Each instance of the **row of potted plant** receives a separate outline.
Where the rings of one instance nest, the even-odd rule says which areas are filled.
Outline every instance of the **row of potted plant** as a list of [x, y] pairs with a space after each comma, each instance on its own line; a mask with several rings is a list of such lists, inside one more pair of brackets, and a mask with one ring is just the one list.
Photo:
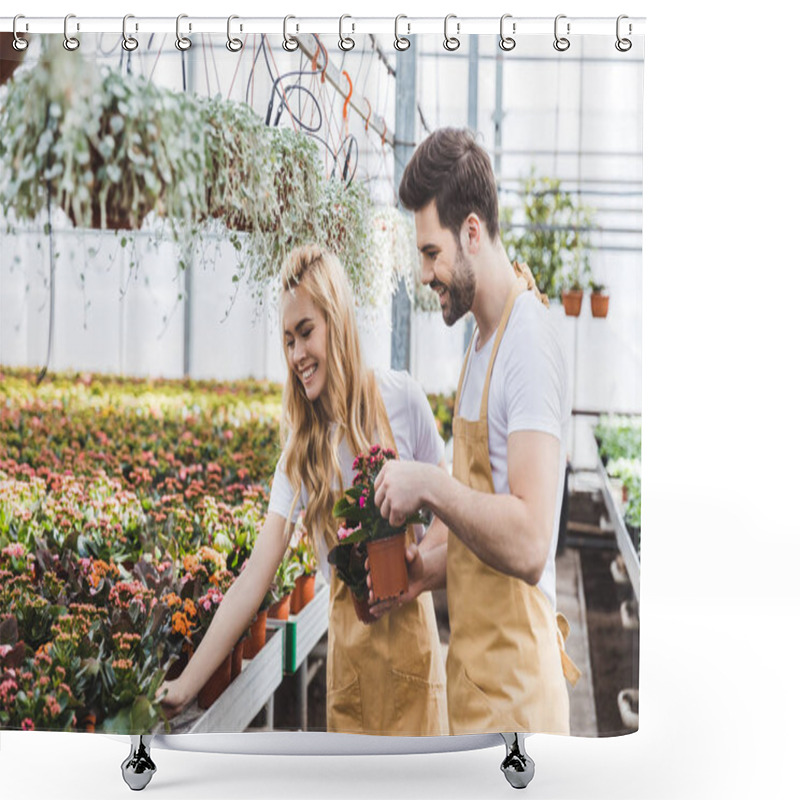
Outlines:
[[600, 417], [594, 431], [600, 457], [610, 479], [620, 484], [624, 521], [636, 549], [640, 551], [641, 517], [641, 418], [631, 416], [605, 415]]
[[512, 258], [529, 265], [540, 292], [551, 298], [560, 297], [566, 316], [580, 316], [584, 291], [591, 288], [591, 309], [593, 317], [602, 318], [608, 315], [609, 295], [605, 286], [592, 275], [589, 257], [592, 245], [590, 236], [594, 226], [594, 210], [576, 200], [573, 194], [563, 189], [559, 179], [539, 175], [534, 166], [521, 188], [521, 204], [519, 209], [508, 207], [501, 210], [501, 228], [504, 242]]

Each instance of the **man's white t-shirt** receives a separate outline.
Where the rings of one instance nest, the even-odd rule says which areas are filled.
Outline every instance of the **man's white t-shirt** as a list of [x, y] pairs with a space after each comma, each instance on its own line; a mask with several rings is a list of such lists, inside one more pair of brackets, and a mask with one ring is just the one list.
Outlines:
[[[558, 333], [552, 314], [531, 291], [525, 291], [516, 299], [496, 357], [490, 384], [488, 404], [489, 450], [495, 493], [509, 493], [507, 466], [507, 439], [514, 431], [543, 431], [556, 437], [560, 443], [558, 491], [550, 546], [545, 569], [537, 585], [556, 609], [555, 556], [565, 477], [567, 443], [571, 409], [570, 381], [564, 344]], [[455, 412], [468, 420], [478, 420], [486, 375], [496, 333], [477, 350], [473, 339], [459, 407]]]
[[[420, 386], [406, 371], [376, 371], [377, 381], [400, 459], [438, 464], [444, 459], [444, 445], [438, 433], [433, 413], [427, 398]], [[268, 510], [286, 518], [290, 512], [295, 493], [285, 472], [284, 456], [281, 456], [274, 475]], [[338, 460], [345, 489], [349, 488], [355, 474], [352, 466], [356, 455], [350, 449], [344, 438], [339, 447]], [[301, 509], [307, 506], [308, 496], [306, 488], [302, 486], [299, 501], [291, 517], [294, 523]], [[321, 542], [323, 552], [319, 553], [320, 566], [326, 578], [330, 579], [330, 568], [327, 562], [327, 550], [325, 543]]]

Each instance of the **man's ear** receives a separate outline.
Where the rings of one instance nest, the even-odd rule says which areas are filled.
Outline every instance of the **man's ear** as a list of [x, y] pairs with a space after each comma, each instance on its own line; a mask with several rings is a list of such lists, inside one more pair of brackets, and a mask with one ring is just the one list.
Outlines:
[[483, 235], [483, 224], [479, 216], [473, 212], [464, 221], [462, 225], [462, 247], [472, 255], [476, 255], [479, 251]]

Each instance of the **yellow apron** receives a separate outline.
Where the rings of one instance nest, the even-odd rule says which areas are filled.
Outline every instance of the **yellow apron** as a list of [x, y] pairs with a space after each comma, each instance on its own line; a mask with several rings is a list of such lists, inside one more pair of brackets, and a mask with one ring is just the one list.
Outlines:
[[[426, 592], [414, 601], [394, 609], [372, 624], [366, 625], [358, 620], [348, 587], [333, 572], [330, 591], [327, 674], [327, 731], [383, 735], [443, 735], [448, 732], [444, 667], [431, 593]], [[382, 400], [379, 404], [379, 428], [384, 446], [396, 447]], [[334, 533], [328, 532], [328, 547], [337, 545]], [[413, 528], [408, 527], [407, 544], [414, 540]]]
[[[447, 699], [451, 734], [502, 732], [528, 732], [569, 733], [569, 703], [565, 676], [574, 684], [580, 674], [564, 651], [564, 640], [569, 631], [565, 617], [556, 614], [541, 589], [492, 569], [473, 554], [452, 532], [448, 533], [447, 570], [447, 593], [451, 633], [447, 661]], [[454, 448], [453, 476], [477, 491], [495, 493], [489, 454], [488, 403], [490, 382], [496, 355], [516, 298], [522, 291], [535, 289], [528, 267], [514, 263], [518, 283], [509, 295], [496, 335], [484, 385], [479, 420], [470, 421], [456, 415], [453, 422]], [[461, 372], [456, 400], [458, 412], [469, 350]]]

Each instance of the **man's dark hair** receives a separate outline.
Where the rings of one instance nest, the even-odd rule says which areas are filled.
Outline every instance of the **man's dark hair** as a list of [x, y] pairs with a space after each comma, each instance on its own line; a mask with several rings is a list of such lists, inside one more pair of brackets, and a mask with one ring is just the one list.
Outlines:
[[473, 133], [467, 129], [443, 128], [435, 131], [418, 146], [405, 169], [399, 188], [399, 198], [409, 211], [418, 211], [434, 199], [441, 226], [452, 231], [457, 240], [464, 221], [470, 213], [476, 213], [484, 222], [490, 239], [495, 239], [499, 231], [497, 187], [488, 153], [476, 143]]

